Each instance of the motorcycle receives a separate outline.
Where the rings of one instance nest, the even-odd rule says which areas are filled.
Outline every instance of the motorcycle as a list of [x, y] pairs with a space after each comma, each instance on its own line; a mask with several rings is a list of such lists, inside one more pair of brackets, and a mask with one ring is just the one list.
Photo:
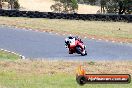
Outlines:
[[69, 54], [78, 53], [76, 54], [81, 54], [83, 56], [87, 55], [87, 51], [86, 50], [85, 51], [86, 47], [83, 43], [84, 42], [80, 42], [79, 40], [72, 39], [71, 41], [70, 39], [67, 43], [69, 50]]

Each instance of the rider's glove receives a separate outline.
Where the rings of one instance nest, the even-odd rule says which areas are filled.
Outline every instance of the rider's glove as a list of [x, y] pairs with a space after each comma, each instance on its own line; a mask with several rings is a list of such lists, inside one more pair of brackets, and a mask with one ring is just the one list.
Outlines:
[[65, 48], [68, 48], [67, 44], [66, 46], [65, 44]]

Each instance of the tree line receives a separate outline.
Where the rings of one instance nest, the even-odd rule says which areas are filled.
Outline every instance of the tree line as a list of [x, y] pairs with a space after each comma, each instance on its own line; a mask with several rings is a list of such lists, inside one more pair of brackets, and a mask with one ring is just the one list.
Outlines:
[[132, 0], [102, 0], [100, 1], [101, 9], [101, 13], [105, 13], [104, 7], [106, 9], [107, 13], [121, 14], [131, 14], [132, 12]]
[[18, 0], [0, 0], [0, 9], [4, 8], [3, 7], [4, 2], [7, 2], [8, 4], [8, 9], [15, 10], [13, 9], [18, 10], [20, 8], [20, 4], [19, 4]]
[[[132, 14], [132, 0], [52, 0], [55, 1], [55, 4], [51, 5], [50, 8], [53, 12], [58, 13], [77, 13], [78, 9], [78, 4], [95, 5], [96, 5], [101, 7], [99, 13], [106, 14]], [[18, 10], [20, 7], [19, 1], [17, 0], [0, 0], [0, 9], [4, 8], [3, 7], [3, 2], [8, 2], [8, 9], [12, 9], [10, 10], [14, 9]]]
[[101, 7], [100, 9], [100, 13], [105, 14], [111, 14], [109, 13], [114, 14], [132, 14], [132, 0], [54, 0], [55, 2], [55, 4], [50, 7], [53, 12], [57, 12], [70, 13], [76, 13], [78, 9], [78, 4], [85, 4], [92, 5], [96, 5]]

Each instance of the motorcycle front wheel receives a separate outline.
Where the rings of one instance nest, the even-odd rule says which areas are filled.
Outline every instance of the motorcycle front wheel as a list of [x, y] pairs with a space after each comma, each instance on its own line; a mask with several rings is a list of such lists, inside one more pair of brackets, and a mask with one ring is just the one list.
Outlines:
[[81, 54], [83, 56], [87, 55], [87, 54], [86, 50], [83, 54], [82, 49], [80, 46], [76, 46], [76, 53]]

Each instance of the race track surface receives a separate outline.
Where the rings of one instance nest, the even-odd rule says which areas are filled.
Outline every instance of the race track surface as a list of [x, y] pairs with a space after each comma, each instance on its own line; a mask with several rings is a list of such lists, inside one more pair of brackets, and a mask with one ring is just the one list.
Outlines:
[[87, 47], [86, 49], [88, 53], [88, 55], [86, 56], [81, 56], [77, 54], [68, 55], [68, 51], [64, 46], [64, 42], [65, 36], [62, 36], [54, 34], [47, 33], [41, 32], [37, 32], [28, 30], [12, 28], [0, 26], [0, 48], [15, 52], [19, 53], [19, 54], [23, 55], [27, 58], [38, 59], [55, 59], [76, 60], [132, 60], [132, 44], [125, 44], [115, 43], [103, 41], [88, 39], [82, 39]]

